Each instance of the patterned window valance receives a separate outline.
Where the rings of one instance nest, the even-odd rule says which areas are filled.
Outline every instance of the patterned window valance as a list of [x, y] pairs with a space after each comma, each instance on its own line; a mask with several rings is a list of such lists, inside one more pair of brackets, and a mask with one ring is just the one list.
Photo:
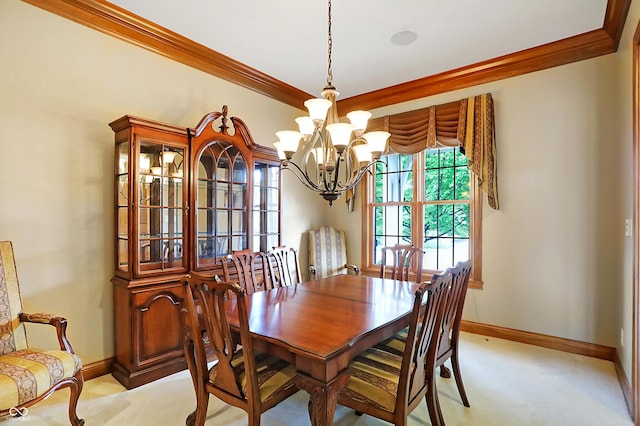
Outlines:
[[462, 146], [469, 161], [469, 169], [476, 175], [481, 190], [486, 193], [490, 207], [498, 209], [497, 173], [494, 114], [492, 97], [489, 93], [463, 99], [453, 102], [382, 117], [370, 120], [368, 130], [384, 130], [391, 133], [389, 141], [390, 149], [394, 152], [404, 154], [414, 154], [430, 148]]

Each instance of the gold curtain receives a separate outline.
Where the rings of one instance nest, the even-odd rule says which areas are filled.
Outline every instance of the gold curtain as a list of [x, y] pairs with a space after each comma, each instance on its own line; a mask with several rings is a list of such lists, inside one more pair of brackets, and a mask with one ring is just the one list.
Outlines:
[[491, 94], [485, 94], [461, 100], [457, 138], [464, 147], [465, 155], [469, 161], [469, 168], [477, 177], [480, 189], [487, 194], [489, 206], [495, 209], [499, 208], [498, 196], [494, 114], [493, 103]]
[[389, 145], [391, 151], [403, 154], [414, 154], [430, 148], [462, 146], [469, 161], [469, 168], [477, 178], [481, 190], [486, 193], [490, 207], [498, 210], [497, 167], [496, 158], [494, 113], [492, 97], [490, 93], [463, 99], [457, 101], [373, 119], [369, 121], [368, 131], [383, 130], [390, 132]]

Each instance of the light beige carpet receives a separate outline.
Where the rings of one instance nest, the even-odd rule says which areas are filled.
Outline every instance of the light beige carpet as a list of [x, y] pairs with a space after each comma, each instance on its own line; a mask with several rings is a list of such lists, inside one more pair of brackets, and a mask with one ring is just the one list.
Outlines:
[[[462, 332], [461, 354], [461, 369], [471, 407], [467, 409], [462, 405], [453, 379], [438, 378], [439, 397], [447, 425], [512, 426], [537, 425], [578, 426], [633, 425], [626, 407], [612, 362]], [[183, 425], [187, 416], [195, 407], [195, 398], [189, 374], [185, 371], [132, 390], [128, 391], [109, 375], [86, 382], [78, 407], [78, 415], [85, 419], [87, 426], [146, 426]], [[26, 417], [6, 420], [3, 425], [68, 425], [67, 408], [68, 390], [58, 392], [38, 406], [32, 407]], [[309, 425], [306, 393], [300, 391], [295, 396], [262, 415], [262, 425]], [[228, 406], [211, 396], [206, 426], [247, 425], [247, 416], [242, 410]], [[349, 409], [338, 406], [335, 417], [335, 426], [362, 426], [389, 424], [367, 416], [358, 417]], [[425, 403], [410, 415], [409, 425], [430, 425]]]

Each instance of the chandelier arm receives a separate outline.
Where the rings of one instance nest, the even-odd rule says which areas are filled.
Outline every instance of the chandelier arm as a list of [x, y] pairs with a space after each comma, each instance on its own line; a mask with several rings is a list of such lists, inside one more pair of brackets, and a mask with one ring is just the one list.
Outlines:
[[[287, 170], [297, 177], [306, 187], [315, 191], [320, 191], [323, 189], [314, 183], [302, 169], [295, 163], [290, 161], [286, 166], [281, 166], [281, 169]], [[294, 169], [290, 168], [290, 164], [294, 166]]]
[[[335, 173], [335, 179], [333, 179], [333, 183], [331, 186], [331, 190], [332, 192], [336, 192], [337, 187], [338, 188], [342, 189], [343, 187], [340, 183], [340, 164], [346, 159], [342, 158], [340, 154], [338, 154], [336, 162], [336, 169], [332, 172]], [[326, 183], [325, 186], [327, 186]]]
[[349, 190], [356, 186], [362, 179], [367, 172], [371, 172], [372, 167], [379, 163], [386, 165], [386, 163], [381, 160], [377, 160], [373, 161], [363, 168], [359, 169], [359, 170], [354, 179], [346, 186], [344, 190]]

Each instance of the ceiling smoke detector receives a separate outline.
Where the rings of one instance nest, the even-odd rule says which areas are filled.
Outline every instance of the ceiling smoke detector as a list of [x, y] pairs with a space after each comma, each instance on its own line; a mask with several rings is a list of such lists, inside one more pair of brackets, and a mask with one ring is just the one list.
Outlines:
[[416, 41], [418, 36], [415, 32], [411, 31], [400, 31], [391, 36], [391, 43], [399, 46], [408, 45]]

